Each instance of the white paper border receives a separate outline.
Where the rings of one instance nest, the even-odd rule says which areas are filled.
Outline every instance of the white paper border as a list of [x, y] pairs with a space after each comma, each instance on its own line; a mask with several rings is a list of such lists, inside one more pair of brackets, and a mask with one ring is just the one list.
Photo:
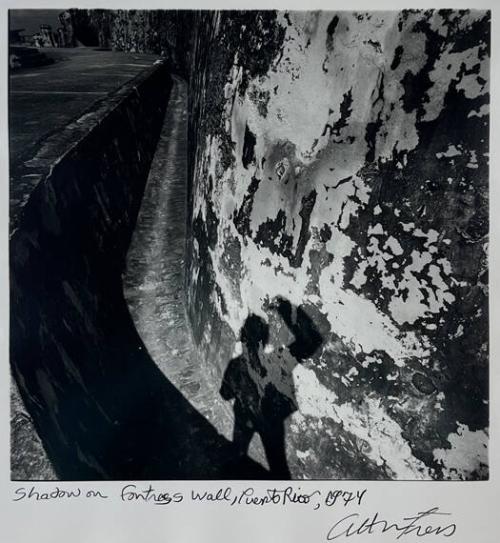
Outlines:
[[[458, 526], [457, 533], [450, 538], [428, 536], [424, 538], [402, 537], [401, 541], [448, 541], [458, 543], [499, 543], [500, 531], [496, 526], [500, 500], [500, 452], [498, 435], [500, 428], [500, 365], [499, 360], [500, 284], [500, 194], [497, 180], [500, 169], [499, 104], [500, 70], [499, 29], [496, 2], [475, 1], [373, 2], [354, 0], [348, 2], [318, 0], [256, 1], [180, 1], [138, 0], [61, 2], [0, 0], [0, 170], [1, 174], [0, 211], [0, 355], [2, 363], [0, 385], [0, 434], [3, 438], [0, 444], [0, 541], [7, 543], [81, 543], [125, 543], [137, 541], [141, 543], [282, 542], [324, 542], [330, 525], [343, 516], [336, 508], [320, 508], [317, 512], [303, 506], [229, 507], [219, 504], [194, 504], [187, 500], [175, 506], [122, 503], [119, 498], [122, 482], [90, 483], [38, 483], [37, 488], [99, 488], [116, 499], [36, 502], [13, 502], [14, 490], [20, 486], [32, 486], [10, 481], [9, 412], [8, 291], [8, 173], [7, 94], [7, 9], [65, 9], [69, 7], [123, 9], [218, 9], [281, 9], [374, 10], [415, 8], [492, 9], [490, 181], [491, 209], [490, 286], [490, 480], [473, 482], [398, 482], [298, 481], [276, 485], [282, 487], [288, 485], [310, 492], [314, 489], [368, 490], [358, 514], [380, 512], [381, 516], [393, 521], [434, 505], [451, 514]], [[189, 494], [190, 489], [217, 489], [231, 484], [235, 492], [250, 486], [263, 493], [270, 482], [176, 482], [161, 481], [151, 483], [159, 490]], [[354, 543], [395, 541], [394, 537], [373, 535], [347, 538]], [[140, 488], [148, 483], [137, 483]]]

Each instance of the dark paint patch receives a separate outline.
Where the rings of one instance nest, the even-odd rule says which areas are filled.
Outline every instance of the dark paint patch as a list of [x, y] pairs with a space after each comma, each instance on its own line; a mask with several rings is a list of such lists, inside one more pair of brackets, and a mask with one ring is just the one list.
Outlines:
[[315, 204], [317, 196], [316, 190], [312, 190], [308, 195], [302, 198], [302, 206], [299, 215], [302, 220], [301, 228], [297, 245], [296, 254], [290, 264], [295, 267], [300, 267], [302, 264], [305, 248], [311, 236], [310, 228], [309, 227], [311, 214]]
[[333, 48], [334, 36], [337, 26], [339, 22], [339, 18], [338, 15], [335, 15], [330, 22], [327, 28], [327, 40], [326, 38], [327, 49], [331, 51]]
[[211, 249], [214, 250], [217, 244], [218, 236], [217, 232], [218, 230], [219, 220], [214, 210], [213, 204], [211, 199], [207, 198], [206, 205], [206, 229], [208, 244]]
[[412, 378], [412, 382], [416, 389], [425, 394], [431, 394], [436, 391], [436, 387], [429, 378], [425, 374], [419, 373], [415, 373]]
[[242, 154], [242, 160], [243, 166], [247, 169], [250, 164], [255, 161], [255, 153], [254, 151], [256, 142], [256, 138], [252, 131], [249, 129], [248, 125], [246, 125], [244, 138], [244, 142]]
[[273, 254], [279, 254], [289, 259], [293, 259], [293, 238], [285, 233], [286, 223], [286, 216], [284, 210], [279, 210], [275, 219], [269, 219], [260, 225], [254, 240], [255, 243], [263, 247], [267, 247]]
[[395, 50], [394, 57], [390, 66], [391, 70], [396, 70], [400, 64], [402, 55], [404, 50], [404, 48], [400, 45], [395, 48]]
[[330, 227], [326, 222], [321, 229], [320, 232], [320, 237], [321, 241], [325, 243], [331, 239], [332, 237], [332, 232]]
[[330, 131], [331, 135], [340, 136], [340, 132], [342, 128], [348, 126], [348, 122], [352, 111], [352, 104], [353, 100], [352, 95], [352, 91], [351, 89], [343, 95], [342, 101], [340, 105], [340, 117], [331, 127]]
[[233, 222], [238, 232], [244, 237], [251, 236], [252, 232], [250, 226], [250, 219], [253, 207], [254, 196], [258, 189], [261, 179], [254, 176], [251, 181], [247, 193], [244, 197], [242, 203], [235, 216]]

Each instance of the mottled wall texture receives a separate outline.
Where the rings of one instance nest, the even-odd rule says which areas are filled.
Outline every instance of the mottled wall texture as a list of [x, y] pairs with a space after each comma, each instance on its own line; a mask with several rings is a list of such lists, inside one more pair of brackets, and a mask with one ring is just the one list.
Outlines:
[[[191, 185], [187, 275], [189, 312], [195, 339], [218, 381], [228, 381], [229, 364], [253, 349], [259, 360], [241, 371], [232, 396], [254, 406], [253, 418], [265, 417], [278, 433], [284, 421], [286, 456], [292, 478], [484, 479], [488, 477], [488, 302], [487, 255], [488, 215], [489, 12], [474, 11], [358, 12], [229, 12], [196, 14], [190, 97]], [[249, 322], [262, 327], [249, 342]], [[263, 463], [267, 461], [258, 443], [253, 445]], [[227, 400], [228, 414], [237, 409]]]

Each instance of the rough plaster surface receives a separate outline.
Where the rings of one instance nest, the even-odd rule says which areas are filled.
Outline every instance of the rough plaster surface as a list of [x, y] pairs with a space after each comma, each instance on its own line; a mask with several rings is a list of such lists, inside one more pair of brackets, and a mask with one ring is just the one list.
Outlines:
[[[269, 382], [294, 405], [286, 421], [286, 453], [291, 475], [298, 478], [335, 477], [422, 479], [475, 479], [488, 477], [488, 353], [487, 258], [489, 13], [477, 11], [406, 11], [361, 13], [229, 12], [197, 15], [190, 95], [191, 189], [188, 255], [188, 301], [194, 336], [209, 363], [215, 379], [221, 380], [229, 360], [241, 351], [240, 332], [249, 313], [260, 316], [269, 326], [270, 341], [260, 355], [266, 376], [253, 375], [261, 395]], [[281, 297], [306, 313], [322, 336], [321, 346], [310, 356], [298, 358], [291, 353], [292, 334], [273, 304]]]

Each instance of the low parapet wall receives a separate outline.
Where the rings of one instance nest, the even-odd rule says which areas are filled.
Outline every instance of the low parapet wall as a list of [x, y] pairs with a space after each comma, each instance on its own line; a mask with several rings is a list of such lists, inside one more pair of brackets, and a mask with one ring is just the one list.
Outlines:
[[[172, 83], [165, 64], [157, 63], [104, 100], [94, 104], [85, 114], [45, 141], [32, 159], [11, 168], [10, 308], [11, 367], [22, 398], [58, 476], [62, 478], [91, 478], [111, 477], [127, 472], [127, 436], [119, 435], [124, 416], [134, 417], [114, 399], [125, 379], [136, 373], [126, 366], [132, 362], [118, 332], [130, 320], [121, 290], [121, 274], [152, 158], [156, 147]], [[115, 444], [106, 449], [108, 439]], [[115, 447], [123, 448], [118, 456]]]

